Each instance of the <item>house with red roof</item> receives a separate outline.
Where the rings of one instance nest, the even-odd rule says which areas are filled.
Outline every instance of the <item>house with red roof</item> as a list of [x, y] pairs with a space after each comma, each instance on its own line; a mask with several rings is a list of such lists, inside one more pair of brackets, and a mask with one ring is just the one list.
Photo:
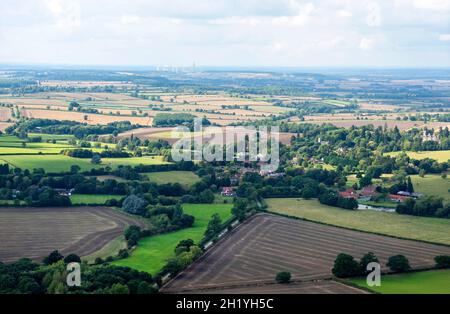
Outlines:
[[339, 192], [339, 195], [340, 197], [350, 199], [348, 198], [358, 199], [359, 195], [358, 194], [354, 189], [350, 188], [344, 191]]

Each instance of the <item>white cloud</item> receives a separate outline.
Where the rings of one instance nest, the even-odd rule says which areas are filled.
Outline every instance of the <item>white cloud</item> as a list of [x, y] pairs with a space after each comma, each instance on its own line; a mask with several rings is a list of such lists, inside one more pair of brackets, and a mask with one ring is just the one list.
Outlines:
[[135, 24], [140, 22], [141, 20], [142, 19], [138, 16], [137, 16], [126, 15], [122, 16], [120, 21], [121, 21], [122, 24]]
[[352, 12], [351, 12], [347, 10], [338, 10], [336, 14], [337, 17], [340, 18], [349, 18], [353, 16]]
[[438, 10], [446, 10], [450, 9], [450, 0], [414, 0], [414, 6], [419, 9]]
[[360, 42], [359, 47], [361, 50], [368, 51], [373, 49], [375, 44], [375, 40], [372, 38], [364, 38], [366, 37], [362, 38]]
[[368, 8], [369, 13], [366, 18], [366, 22], [368, 26], [372, 27], [376, 27], [381, 25], [381, 8], [379, 4], [375, 2], [370, 2], [372, 3], [369, 3], [367, 8]]
[[273, 19], [273, 25], [280, 26], [302, 26], [306, 24], [310, 18], [311, 13], [314, 11], [315, 7], [312, 3], [307, 3], [303, 5], [300, 4], [295, 1], [294, 0], [295, 6], [298, 10], [297, 14], [293, 16], [284, 16], [278, 17]]
[[53, 16], [54, 17], [56, 26], [61, 29], [68, 29], [80, 26], [81, 22], [81, 8], [79, 3], [75, 1], [71, 0], [45, 0], [45, 3], [48, 9]]
[[440, 34], [438, 37], [439, 40], [442, 41], [450, 41], [450, 34]]

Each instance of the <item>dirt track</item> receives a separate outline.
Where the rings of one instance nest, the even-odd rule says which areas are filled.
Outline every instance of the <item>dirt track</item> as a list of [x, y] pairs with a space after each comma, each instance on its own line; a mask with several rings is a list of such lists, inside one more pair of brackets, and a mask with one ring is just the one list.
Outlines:
[[416, 268], [434, 266], [434, 256], [444, 254], [450, 254], [450, 247], [427, 244], [415, 241], [403, 240], [360, 232], [267, 214], [262, 214], [253, 217], [238, 228], [209, 251], [198, 261], [163, 287], [163, 292], [189, 292], [202, 289], [222, 289], [228, 293], [230, 289], [235, 288], [242, 292], [253, 291], [242, 286], [273, 284], [276, 273], [280, 271], [291, 271], [293, 281], [309, 281], [319, 279], [331, 278], [331, 269], [337, 255], [342, 252], [350, 254], [359, 260], [361, 256], [370, 251], [374, 252], [378, 257], [382, 265], [386, 264], [388, 257], [399, 254], [405, 255], [410, 261], [412, 267]]
[[68, 207], [64, 208], [0, 208], [0, 262], [11, 262], [23, 257], [27, 257], [39, 261], [53, 250], [57, 249], [64, 255], [72, 253], [82, 256], [90, 254], [100, 249], [110, 241], [121, 235], [126, 226], [133, 224], [143, 227], [144, 223], [139, 220], [106, 207]]

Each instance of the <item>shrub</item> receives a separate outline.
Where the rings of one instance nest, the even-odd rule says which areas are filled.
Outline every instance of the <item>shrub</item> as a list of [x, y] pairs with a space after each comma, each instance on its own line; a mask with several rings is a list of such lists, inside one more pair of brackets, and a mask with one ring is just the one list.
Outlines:
[[64, 258], [64, 262], [67, 264], [74, 262], [81, 263], [81, 260], [79, 256], [75, 254], [70, 254], [68, 255]]
[[373, 262], [379, 263], [379, 261], [378, 259], [373, 252], [369, 252], [363, 256], [360, 261], [360, 268], [361, 274], [363, 274], [367, 272], [367, 265]]
[[450, 256], [446, 255], [439, 255], [441, 256], [436, 256], [434, 260], [435, 260], [436, 264], [436, 268], [450, 268]]
[[278, 283], [289, 283], [291, 279], [291, 273], [289, 272], [283, 271], [278, 273], [277, 272], [276, 278], [275, 278]]
[[358, 263], [354, 260], [353, 256], [344, 253], [340, 253], [336, 258], [332, 272], [336, 277], [341, 278], [356, 276], [359, 274], [359, 270], [360, 268]]
[[405, 256], [401, 255], [396, 255], [391, 257], [390, 257], [386, 266], [388, 266], [392, 271], [397, 272], [404, 272], [410, 270], [411, 268], [409, 264], [409, 261]]
[[43, 261], [43, 262], [45, 265], [49, 265], [57, 262], [63, 259], [65, 257], [58, 252], [60, 251], [55, 250], [48, 255], [50, 256], [45, 257]]

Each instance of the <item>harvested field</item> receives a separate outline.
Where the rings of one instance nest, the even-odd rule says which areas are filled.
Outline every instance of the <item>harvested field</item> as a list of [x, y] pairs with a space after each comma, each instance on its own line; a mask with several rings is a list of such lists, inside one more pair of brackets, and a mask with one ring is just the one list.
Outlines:
[[[151, 125], [152, 119], [148, 117], [115, 116], [111, 115], [92, 114], [88, 114], [80, 112], [72, 112], [56, 110], [32, 109], [21, 109], [21, 114], [25, 117], [29, 118], [42, 119], [71, 120], [71, 121], [84, 122], [91, 124], [106, 124], [111, 122], [124, 121], [129, 121], [133, 124], [146, 125]], [[87, 115], [87, 120], [83, 119]]]
[[7, 121], [11, 119], [12, 118], [11, 114], [11, 110], [13, 109], [6, 107], [0, 107], [0, 121]]
[[0, 246], [0, 262], [11, 262], [26, 257], [39, 261], [53, 250], [57, 249], [64, 255], [72, 253], [82, 256], [94, 253], [122, 234], [127, 225], [133, 224], [145, 227], [144, 223], [137, 219], [106, 207], [67, 207], [63, 208], [0, 208], [0, 239], [2, 239]]
[[266, 285], [235, 288], [230, 288], [190, 291], [188, 293], [197, 294], [210, 294], [208, 293], [217, 294], [366, 294], [369, 292], [331, 280], [322, 280], [320, 281], [285, 284], [272, 284]]
[[[175, 132], [175, 136], [176, 137], [172, 138], [172, 131], [176, 128], [166, 127], [167, 128], [161, 127], [151, 127], [147, 128], [139, 128], [135, 129], [125, 132], [119, 134], [117, 138], [122, 138], [134, 136], [139, 138], [143, 140], [148, 139], [153, 139], [151, 140], [160, 139], [165, 140], [170, 143], [174, 143], [180, 138], [189, 136], [189, 133], [179, 132]], [[279, 139], [281, 144], [289, 145], [292, 137], [297, 135], [294, 133], [279, 132]], [[206, 128], [204, 129], [203, 140], [204, 142], [208, 142], [212, 133], [219, 137], [219, 132], [215, 132], [215, 129], [211, 127], [210, 129]], [[200, 134], [199, 132], [197, 133], [192, 133], [191, 137], [197, 138]], [[225, 127], [221, 127], [221, 132], [224, 134], [226, 130]], [[237, 131], [236, 130], [235, 134], [242, 133]], [[225, 136], [224, 141], [225, 143]]]
[[2, 131], [2, 132], [7, 128], [12, 125], [13, 125], [13, 123], [5, 122], [0, 122], [0, 131]]
[[260, 214], [252, 217], [226, 237], [189, 268], [163, 287], [164, 292], [181, 292], [201, 289], [216, 288], [232, 288], [244, 285], [274, 284], [274, 277], [280, 271], [291, 271], [293, 281], [308, 281], [331, 278], [331, 269], [337, 255], [343, 252], [351, 255], [358, 259], [366, 253], [372, 251], [377, 255], [382, 265], [386, 264], [388, 257], [399, 254], [405, 255], [413, 268], [433, 266], [435, 255], [450, 254], [450, 247], [429, 244], [413, 241], [397, 239], [298, 220], [267, 214]]

